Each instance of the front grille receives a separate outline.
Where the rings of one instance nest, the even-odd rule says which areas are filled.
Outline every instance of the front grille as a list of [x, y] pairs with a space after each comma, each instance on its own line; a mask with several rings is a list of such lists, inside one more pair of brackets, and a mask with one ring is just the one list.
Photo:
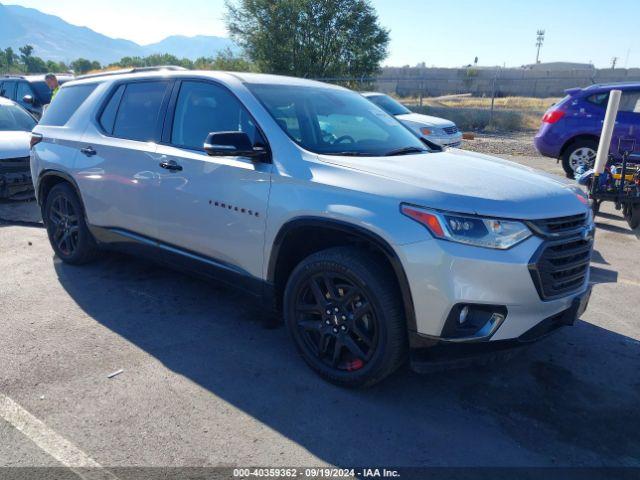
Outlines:
[[540, 296], [544, 301], [568, 295], [579, 290], [583, 287], [588, 274], [593, 244], [592, 236], [586, 238], [574, 237], [544, 243], [538, 252], [529, 268], [532, 278]]
[[575, 215], [534, 221], [528, 222], [534, 231], [544, 236], [552, 236], [569, 235], [585, 227], [587, 223], [587, 213]]
[[458, 130], [457, 126], [453, 125], [455, 126], [445, 127], [442, 129], [449, 135], [457, 134]]

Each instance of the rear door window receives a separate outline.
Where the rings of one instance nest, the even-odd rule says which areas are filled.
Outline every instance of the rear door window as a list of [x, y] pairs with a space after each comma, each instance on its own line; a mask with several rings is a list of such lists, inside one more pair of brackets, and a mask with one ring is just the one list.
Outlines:
[[2, 83], [2, 88], [0, 92], [0, 96], [11, 99], [11, 100], [15, 100], [15, 93], [16, 81], [6, 81]]
[[170, 85], [169, 81], [132, 82], [126, 86], [116, 115], [113, 130], [113, 135], [120, 138], [142, 141], [151, 141], [155, 140], [163, 100]]
[[627, 90], [622, 93], [619, 110], [622, 112], [640, 113], [640, 91], [631, 91]]
[[49, 126], [62, 126], [66, 124], [77, 110], [94, 90], [97, 84], [89, 84], [87, 85], [80, 85], [63, 88], [61, 88], [55, 98], [45, 112], [39, 124]]

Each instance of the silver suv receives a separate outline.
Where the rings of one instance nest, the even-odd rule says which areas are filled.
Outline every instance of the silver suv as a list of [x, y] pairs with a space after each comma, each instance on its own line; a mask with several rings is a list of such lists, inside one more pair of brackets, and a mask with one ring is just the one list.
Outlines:
[[53, 250], [62, 261], [77, 265], [90, 261], [101, 248], [112, 248], [143, 254], [227, 282], [265, 301], [265, 314], [280, 312], [303, 359], [324, 378], [344, 386], [370, 386], [395, 371], [415, 349], [469, 343], [500, 347], [536, 339], [561, 325], [573, 323], [585, 309], [589, 296], [589, 265], [592, 249], [593, 221], [581, 192], [555, 178], [503, 160], [453, 149], [443, 149], [419, 138], [392, 116], [353, 91], [308, 80], [258, 74], [166, 70], [85, 78], [65, 84], [33, 133], [30, 168]]

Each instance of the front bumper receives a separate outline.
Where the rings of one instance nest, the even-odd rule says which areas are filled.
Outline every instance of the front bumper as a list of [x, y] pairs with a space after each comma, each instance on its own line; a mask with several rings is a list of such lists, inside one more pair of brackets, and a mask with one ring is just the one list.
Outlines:
[[24, 158], [0, 160], [0, 198], [7, 198], [20, 193], [33, 190], [33, 186], [29, 162], [29, 157]]
[[504, 320], [488, 337], [461, 339], [468, 342], [511, 340], [520, 338], [546, 319], [556, 317], [572, 308], [576, 297], [583, 295], [588, 290], [589, 276], [588, 271], [582, 285], [566, 296], [550, 300], [543, 300], [534, 284], [529, 265], [545, 239], [534, 236], [508, 250], [495, 250], [465, 245], [433, 239], [400, 247], [398, 252], [402, 259], [413, 299], [416, 320], [415, 334], [434, 343], [450, 339], [446, 334], [447, 320], [455, 306], [464, 304], [473, 305], [500, 306], [507, 310]]
[[431, 135], [424, 137], [427, 139], [438, 145], [445, 147], [459, 147], [462, 142], [462, 135], [461, 131], [451, 135]]

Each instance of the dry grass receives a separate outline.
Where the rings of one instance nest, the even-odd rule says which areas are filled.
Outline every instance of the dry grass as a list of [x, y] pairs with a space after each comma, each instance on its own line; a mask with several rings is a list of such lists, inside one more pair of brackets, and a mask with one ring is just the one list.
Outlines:
[[[538, 98], [528, 97], [501, 97], [494, 100], [494, 109], [502, 109], [543, 112], [551, 106], [559, 101], [559, 97]], [[461, 108], [490, 108], [491, 104], [491, 97], [470, 97], [472, 96], [461, 97], [449, 96], [451, 97], [423, 97], [423, 105], [427, 106]], [[402, 98], [402, 103], [413, 106], [418, 105], [419, 101], [417, 98]]]
[[448, 119], [455, 122], [461, 130], [506, 131], [522, 131], [535, 130], [539, 127], [541, 117], [546, 110], [561, 99], [556, 97], [544, 98], [522, 97], [503, 97], [495, 99], [493, 117], [490, 112], [491, 98], [466, 96], [449, 96], [443, 97], [423, 98], [423, 107], [418, 107], [418, 98], [404, 98], [400, 101], [414, 111]]

